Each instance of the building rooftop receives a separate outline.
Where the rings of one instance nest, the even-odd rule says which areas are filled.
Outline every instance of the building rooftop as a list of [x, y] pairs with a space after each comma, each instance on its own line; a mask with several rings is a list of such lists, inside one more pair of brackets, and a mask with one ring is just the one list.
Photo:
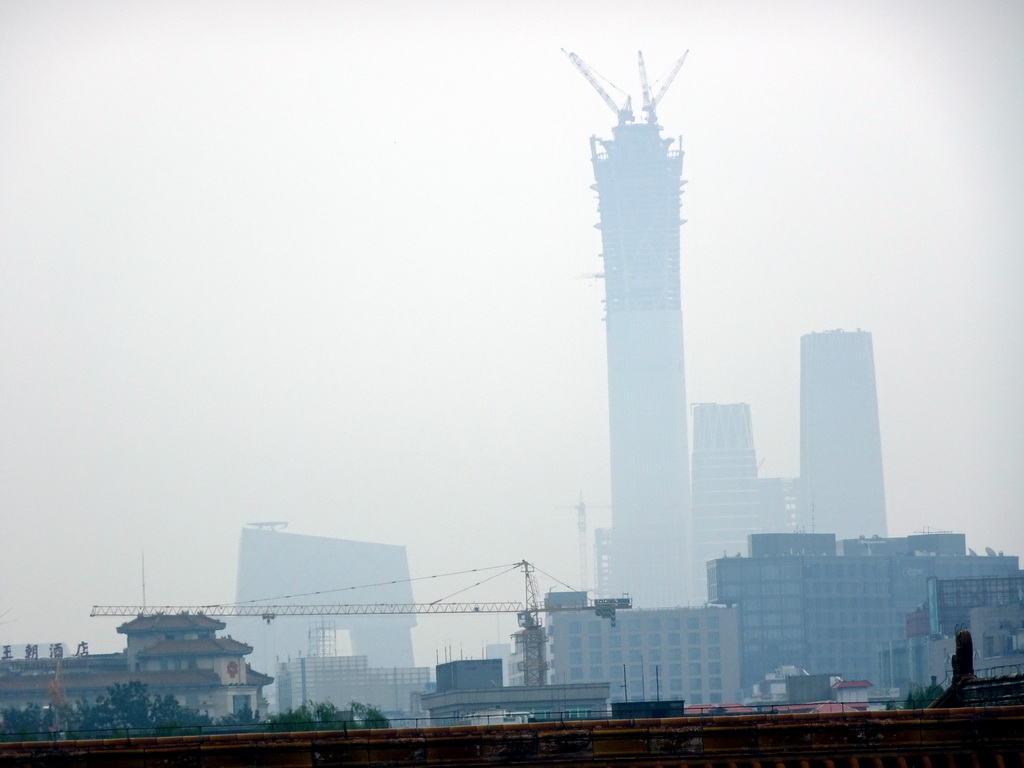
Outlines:
[[252, 652], [252, 647], [239, 641], [229, 638], [206, 637], [194, 639], [166, 639], [157, 641], [138, 652], [138, 657], [177, 656], [185, 655], [194, 656], [203, 656], [233, 654], [247, 654]]
[[161, 614], [140, 616], [119, 626], [116, 631], [123, 634], [150, 631], [182, 631], [191, 629], [202, 630], [220, 630], [225, 628], [225, 622], [202, 615], [184, 614]]

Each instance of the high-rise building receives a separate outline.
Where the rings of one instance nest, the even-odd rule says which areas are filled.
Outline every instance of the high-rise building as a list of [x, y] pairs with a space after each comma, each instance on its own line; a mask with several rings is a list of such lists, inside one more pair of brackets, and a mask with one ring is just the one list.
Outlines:
[[880, 433], [871, 334], [864, 331], [847, 332], [835, 330], [805, 335], [801, 338], [800, 508], [801, 524], [804, 529], [835, 532], [838, 538], [855, 538], [859, 536], [886, 536], [887, 530]]
[[[287, 533], [277, 530], [284, 523], [265, 523], [242, 529], [239, 547], [236, 599], [240, 603], [260, 603], [284, 605], [332, 603], [409, 603], [414, 602], [405, 547], [392, 545]], [[254, 665], [265, 663], [272, 670], [277, 663], [305, 656], [327, 657], [352, 654], [366, 656], [370, 667], [413, 668], [412, 628], [417, 623], [414, 615], [349, 615], [329, 617], [278, 617], [269, 625], [258, 617], [229, 619], [229, 630], [237, 635], [252, 638]], [[272, 699], [276, 694], [276, 685], [267, 692]]]
[[702, 403], [693, 405], [692, 506], [692, 530], [693, 552], [691, 583], [694, 587], [692, 599], [706, 599], [706, 561], [745, 552], [748, 535], [761, 531], [762, 519], [761, 501], [757, 476], [757, 463], [753, 439], [749, 405], [743, 403], [733, 404]]
[[[635, 122], [628, 106], [620, 112], [611, 140], [590, 139], [599, 206], [604, 266], [610, 426], [612, 520], [612, 584], [615, 592], [629, 592], [639, 607], [683, 605], [690, 598], [686, 585], [690, 549], [686, 534], [689, 512], [688, 441], [684, 383], [680, 267], [680, 217], [683, 153], [673, 139], [664, 139], [648, 94], [646, 122]], [[584, 64], [573, 61], [595, 84]]]
[[798, 490], [799, 483], [796, 478], [777, 477], [759, 478], [758, 483], [759, 493], [761, 500], [761, 531], [771, 533], [794, 532], [798, 524]]

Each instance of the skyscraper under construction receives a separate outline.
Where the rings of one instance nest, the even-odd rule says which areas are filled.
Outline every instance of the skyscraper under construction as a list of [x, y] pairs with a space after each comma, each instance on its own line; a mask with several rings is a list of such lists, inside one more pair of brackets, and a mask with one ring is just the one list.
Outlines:
[[673, 139], [663, 138], [655, 109], [683, 62], [681, 57], [654, 97], [647, 82], [643, 59], [639, 56], [645, 117], [635, 122], [629, 99], [621, 109], [576, 54], [566, 54], [619, 117], [610, 140], [591, 138], [592, 161], [596, 180], [604, 262], [611, 463], [612, 532], [611, 582], [614, 592], [630, 592], [637, 607], [675, 606], [700, 597], [688, 594], [687, 577], [691, 557], [688, 526], [690, 502], [680, 274], [680, 218], [683, 152]]

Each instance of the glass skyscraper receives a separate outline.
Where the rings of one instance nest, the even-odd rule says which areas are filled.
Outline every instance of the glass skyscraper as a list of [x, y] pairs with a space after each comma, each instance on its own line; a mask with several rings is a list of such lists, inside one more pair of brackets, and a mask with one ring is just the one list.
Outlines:
[[728, 404], [702, 403], [693, 405], [692, 508], [692, 536], [694, 553], [691, 578], [696, 599], [706, 599], [706, 562], [713, 559], [732, 556], [746, 551], [748, 534], [761, 532], [763, 520], [749, 405], [744, 403]]
[[887, 528], [880, 433], [871, 334], [867, 332], [835, 330], [805, 335], [801, 338], [800, 475], [800, 524], [803, 530], [833, 532], [841, 539], [862, 536], [887, 536]]

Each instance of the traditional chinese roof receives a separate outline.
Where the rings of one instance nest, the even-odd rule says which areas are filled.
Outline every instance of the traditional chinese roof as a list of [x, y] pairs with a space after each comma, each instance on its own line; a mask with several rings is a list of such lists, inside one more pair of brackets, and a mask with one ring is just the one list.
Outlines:
[[225, 628], [226, 624], [222, 621], [201, 615], [183, 614], [156, 614], [140, 616], [118, 627], [117, 632], [127, 634], [138, 632], [159, 631], [180, 631], [192, 629], [201, 630], [220, 630]]
[[273, 682], [274, 678], [273, 677], [253, 670], [249, 664], [246, 664], [246, 679], [249, 685], [261, 686], [268, 685]]
[[140, 765], [158, 760], [168, 764], [216, 763], [224, 766], [259, 764], [276, 765], [355, 764], [421, 768], [425, 765], [514, 766], [592, 765], [655, 768], [672, 765], [732, 768], [763, 765], [791, 768], [810, 766], [897, 768], [908, 766], [1019, 766], [1024, 744], [1024, 707], [987, 707], [970, 709], [795, 715], [762, 714], [715, 718], [636, 719], [397, 729], [353, 730], [283, 733], [206, 734], [165, 738], [140, 736], [113, 740], [39, 741], [3, 744], [5, 765]]
[[855, 711], [867, 711], [868, 702], [830, 702], [817, 703], [810, 711], [814, 713], [841, 713]]
[[[138, 672], [116, 671], [69, 675], [65, 674], [62, 680], [62, 688], [71, 700], [89, 691], [104, 692], [115, 685], [137, 681], [145, 684], [152, 689], [167, 686], [216, 686], [222, 683], [214, 670], [191, 669], [185, 670]], [[52, 675], [18, 675], [0, 677], [0, 696], [6, 694], [46, 690], [53, 679]], [[256, 681], [255, 685], [265, 684]]]
[[689, 705], [685, 707], [685, 716], [712, 715], [728, 715], [753, 714], [759, 711], [754, 708], [740, 704], [706, 704], [702, 705]]
[[177, 656], [208, 656], [243, 655], [251, 653], [253, 648], [246, 644], [231, 638], [225, 638], [208, 637], [193, 639], [167, 639], [159, 640], [147, 646], [139, 651], [138, 657]]

